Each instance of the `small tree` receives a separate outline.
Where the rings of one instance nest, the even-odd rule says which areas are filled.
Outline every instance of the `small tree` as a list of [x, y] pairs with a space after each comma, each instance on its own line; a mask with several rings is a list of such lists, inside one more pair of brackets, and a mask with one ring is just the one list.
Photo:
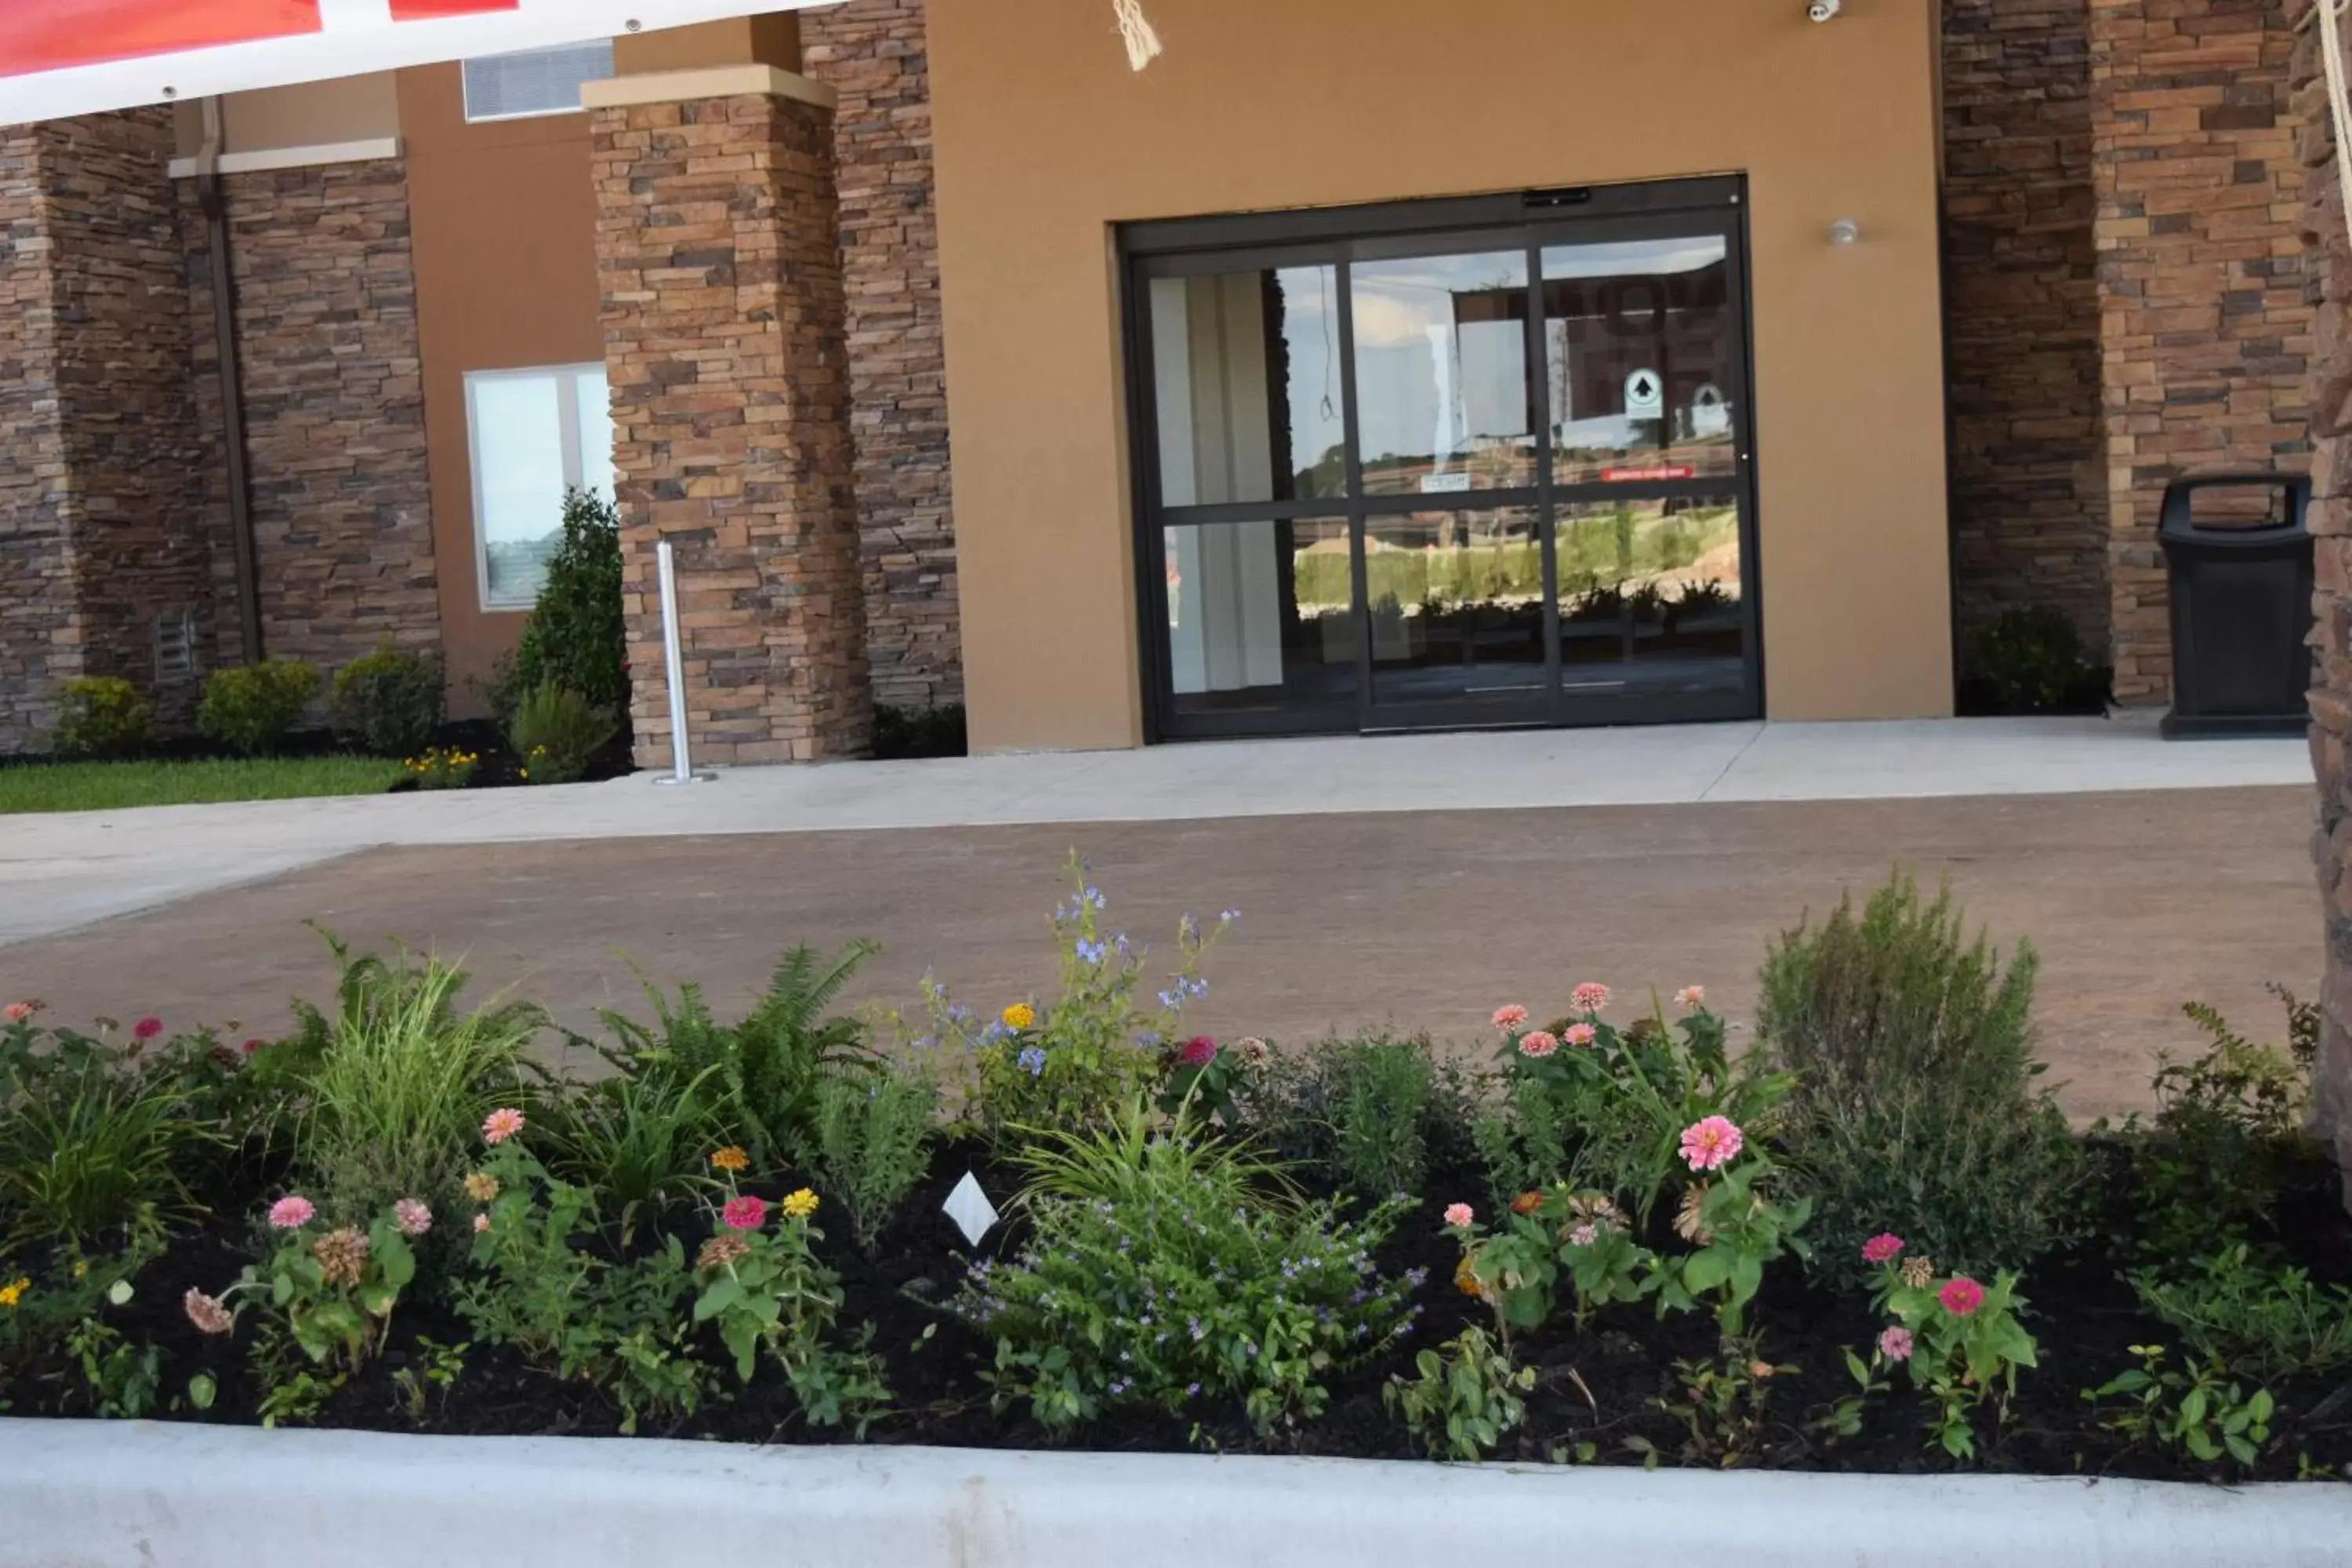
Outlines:
[[614, 505], [590, 491], [569, 491], [562, 518], [562, 540], [548, 562], [546, 578], [502, 687], [519, 697], [550, 683], [578, 694], [593, 707], [625, 714], [628, 694], [618, 514]]

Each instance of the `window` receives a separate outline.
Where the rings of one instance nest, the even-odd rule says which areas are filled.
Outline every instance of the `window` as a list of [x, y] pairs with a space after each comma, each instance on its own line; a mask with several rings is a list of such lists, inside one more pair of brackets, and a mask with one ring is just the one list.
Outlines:
[[560, 539], [562, 509], [568, 489], [583, 489], [610, 501], [614, 497], [614, 439], [604, 368], [600, 364], [542, 369], [471, 373], [466, 377], [480, 596], [484, 609], [530, 609], [545, 578], [546, 562]]
[[614, 47], [608, 39], [467, 59], [462, 64], [466, 117], [469, 123], [575, 112], [581, 109], [583, 83], [610, 79], [615, 74]]

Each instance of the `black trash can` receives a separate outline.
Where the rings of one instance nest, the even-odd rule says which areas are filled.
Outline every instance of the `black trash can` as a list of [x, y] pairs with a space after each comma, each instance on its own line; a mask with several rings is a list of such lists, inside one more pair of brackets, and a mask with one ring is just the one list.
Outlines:
[[[2306, 523], [2312, 482], [2304, 476], [2276, 473], [2220, 473], [2182, 478], [2167, 488], [2158, 531], [2169, 564], [2174, 703], [2162, 729], [2175, 738], [2303, 734], [2307, 728], [2312, 656], [2307, 641], [2314, 622], [2314, 542]], [[2200, 524], [2195, 516], [2196, 495], [2219, 489], [2268, 491], [2267, 521]]]

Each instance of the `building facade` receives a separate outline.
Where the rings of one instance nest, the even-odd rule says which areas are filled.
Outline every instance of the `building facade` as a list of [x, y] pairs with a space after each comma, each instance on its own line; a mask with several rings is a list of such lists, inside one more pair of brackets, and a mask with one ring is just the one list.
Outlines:
[[[1442, 40], [1408, 0], [1153, 0], [1169, 54], [1138, 77], [1090, 6], [856, 0], [843, 5], [228, 99], [213, 138], [193, 106], [0, 132], [0, 752], [39, 750], [66, 679], [126, 674], [184, 716], [205, 671], [261, 647], [330, 668], [385, 641], [443, 655], [461, 712], [519, 634], [567, 484], [611, 492], [624, 517], [641, 756], [667, 757], [653, 547], [676, 545], [690, 721], [702, 756], [741, 763], [856, 755], [874, 707], [967, 702], [979, 747], [1118, 747], [1187, 736], [1683, 719], [1910, 717], [1947, 713], [1974, 633], [2011, 605], [2056, 605], [2115, 665], [2119, 701], [2161, 703], [2169, 672], [2155, 500], [2180, 471], [2306, 464], [2303, 377], [2313, 342], [2285, 0], [1854, 0], [1830, 24], [1760, 0], [1693, 0], [1674, 29], [1636, 9], [1506, 0]], [[234, 302], [219, 331], [214, 237], [225, 226]]]

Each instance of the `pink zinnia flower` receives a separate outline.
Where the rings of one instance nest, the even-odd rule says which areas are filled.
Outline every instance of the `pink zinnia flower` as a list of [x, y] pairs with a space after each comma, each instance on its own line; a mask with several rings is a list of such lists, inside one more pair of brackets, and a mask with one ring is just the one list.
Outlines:
[[242, 1053], [248, 1058], [257, 1054], [263, 1049], [267, 1042], [257, 1037], [246, 1039], [241, 1046]]
[[223, 1302], [192, 1287], [184, 1296], [184, 1309], [189, 1320], [200, 1331], [208, 1335], [224, 1335], [232, 1332], [235, 1327], [234, 1317]]
[[1984, 1288], [1969, 1277], [1958, 1276], [1948, 1282], [1938, 1294], [1938, 1301], [1945, 1310], [1956, 1316], [1966, 1317], [1973, 1314], [1982, 1304], [1985, 1296]]
[[478, 1213], [474, 1219], [473, 1227], [476, 1234], [487, 1234], [491, 1228], [490, 1216], [486, 1213]]
[[1471, 1205], [1458, 1202], [1448, 1206], [1444, 1213], [1444, 1223], [1451, 1227], [1467, 1227], [1475, 1222], [1475, 1212]]
[[1526, 1026], [1530, 1015], [1526, 1007], [1514, 1004], [1501, 1006], [1496, 1009], [1492, 1016], [1492, 1023], [1496, 1029], [1507, 1033], [1516, 1031]]
[[1906, 1244], [1902, 1238], [1890, 1233], [1882, 1233], [1866, 1240], [1861, 1249], [1864, 1259], [1873, 1265], [1885, 1264], [1897, 1258], [1905, 1249]]
[[1883, 1357], [1891, 1362], [1904, 1362], [1909, 1359], [1914, 1350], [1914, 1338], [1910, 1331], [1900, 1326], [1891, 1326], [1883, 1331], [1877, 1341], [1878, 1351]]
[[1704, 1007], [1706, 1001], [1705, 986], [1694, 984], [1684, 987], [1675, 994], [1674, 1000], [1676, 1005], [1685, 1010], [1696, 1010]]
[[1608, 1005], [1612, 993], [1606, 985], [1590, 982], [1577, 984], [1571, 994], [1572, 1005], [1579, 1011], [1590, 1013], [1601, 1011]]
[[1575, 1226], [1571, 1231], [1569, 1237], [1570, 1244], [1578, 1247], [1589, 1247], [1597, 1239], [1598, 1232], [1595, 1224], [1588, 1222]]
[[1586, 1022], [1570, 1024], [1563, 1032], [1562, 1038], [1568, 1045], [1580, 1049], [1591, 1047], [1597, 1040], [1597, 1030], [1593, 1025]]
[[1218, 1047], [1213, 1037], [1200, 1035], [1186, 1041], [1181, 1049], [1181, 1059], [1184, 1066], [1197, 1068], [1208, 1066], [1215, 1059]]
[[163, 1025], [160, 1018], [153, 1016], [141, 1018], [134, 1026], [132, 1032], [134, 1038], [142, 1041], [151, 1039], [163, 1032]]
[[403, 1234], [411, 1238], [421, 1237], [430, 1231], [434, 1217], [428, 1206], [415, 1198], [404, 1198], [394, 1204], [394, 1214], [396, 1225]]
[[500, 1108], [491, 1112], [483, 1124], [483, 1136], [488, 1144], [495, 1146], [518, 1134], [525, 1126], [525, 1118], [520, 1110], [510, 1108]]
[[1680, 1153], [1694, 1172], [1716, 1170], [1738, 1155], [1744, 1144], [1744, 1135], [1738, 1127], [1725, 1117], [1716, 1115], [1706, 1118], [1685, 1130], [1680, 1137]]
[[4, 1008], [0, 1008], [0, 1020], [11, 1025], [23, 1023], [30, 1019], [37, 1010], [37, 1005], [27, 1000], [9, 1003]]
[[1520, 1039], [1517, 1048], [1524, 1057], [1539, 1059], [1550, 1057], [1559, 1049], [1559, 1039], [1547, 1031], [1538, 1030], [1528, 1033]]
[[299, 1195], [289, 1194], [276, 1201], [268, 1211], [268, 1224], [274, 1228], [284, 1230], [299, 1228], [306, 1225], [315, 1216], [316, 1211], [312, 1202]]
[[767, 1210], [766, 1203], [758, 1197], [750, 1195], [740, 1195], [730, 1200], [721, 1209], [721, 1222], [729, 1228], [739, 1230], [757, 1230], [762, 1226]]

